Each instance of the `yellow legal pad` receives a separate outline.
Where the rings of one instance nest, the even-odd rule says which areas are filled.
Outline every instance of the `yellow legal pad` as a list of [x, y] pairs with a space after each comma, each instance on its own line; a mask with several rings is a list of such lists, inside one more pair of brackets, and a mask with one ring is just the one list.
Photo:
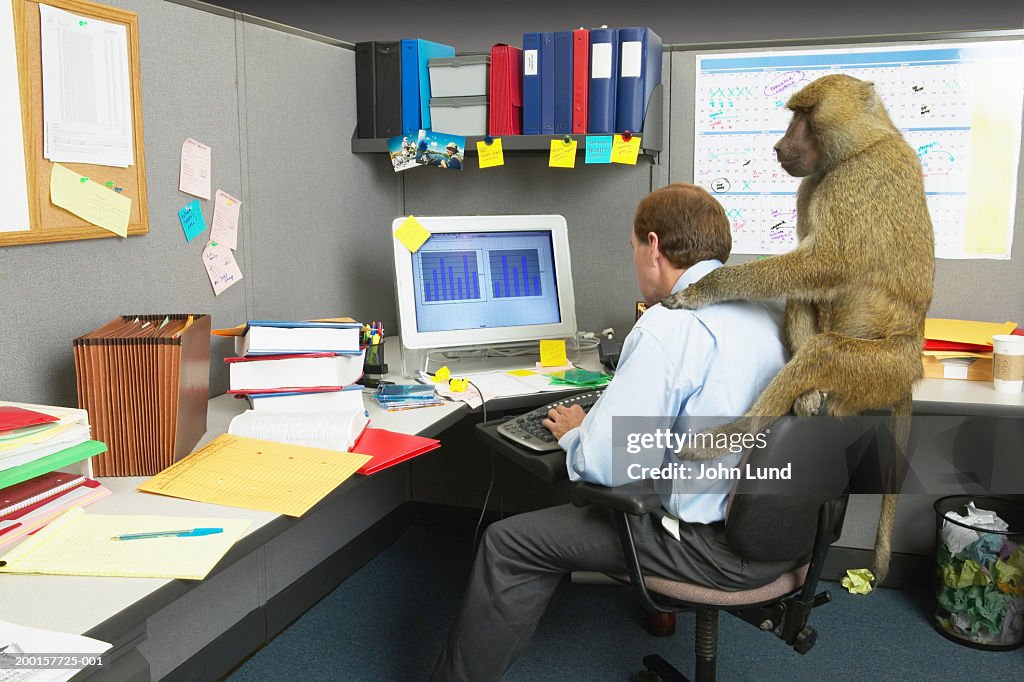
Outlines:
[[[81, 507], [66, 512], [34, 535], [27, 538], [0, 558], [6, 565], [0, 568], [2, 573], [30, 573], [60, 575], [204, 579], [235, 542], [240, 539], [251, 523], [249, 519], [226, 519], [198, 517], [136, 516], [86, 514]], [[198, 527], [220, 527], [224, 532], [198, 537], [169, 537], [118, 541], [111, 539], [120, 534], [176, 530], [189, 530]]]
[[137, 487], [141, 491], [198, 501], [283, 514], [298, 518], [371, 459], [370, 456], [254, 439], [224, 434]]

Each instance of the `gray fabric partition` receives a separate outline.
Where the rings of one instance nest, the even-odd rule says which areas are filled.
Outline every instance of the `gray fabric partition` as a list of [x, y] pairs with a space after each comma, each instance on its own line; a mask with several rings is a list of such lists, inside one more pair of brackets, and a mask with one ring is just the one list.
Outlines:
[[[249, 23], [240, 15], [226, 16], [159, 0], [120, 0], [110, 3], [139, 13], [150, 234], [124, 240], [106, 239], [0, 248], [0, 399], [70, 405], [76, 404], [72, 339], [123, 313], [210, 312], [214, 327], [234, 325], [251, 318], [294, 318], [343, 314], [382, 320], [395, 330], [388, 226], [399, 210], [398, 182], [381, 155], [351, 155], [348, 144], [355, 122], [353, 51]], [[186, 244], [176, 211], [194, 198], [177, 190], [181, 142], [189, 136], [213, 147], [212, 190], [219, 188], [243, 200], [237, 258], [245, 279], [215, 297], [200, 258], [208, 232]], [[211, 394], [221, 394], [228, 386], [223, 356], [231, 354], [230, 343], [215, 338], [211, 358]], [[212, 223], [213, 201], [199, 200], [208, 225]]]

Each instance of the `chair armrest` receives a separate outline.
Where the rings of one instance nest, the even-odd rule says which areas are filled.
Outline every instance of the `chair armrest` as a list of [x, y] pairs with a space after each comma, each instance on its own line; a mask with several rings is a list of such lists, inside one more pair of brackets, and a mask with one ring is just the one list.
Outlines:
[[633, 483], [613, 488], [582, 482], [574, 487], [570, 494], [570, 499], [575, 506], [585, 506], [589, 504], [595, 504], [634, 515], [645, 515], [662, 507], [661, 497], [648, 485], [643, 482]]

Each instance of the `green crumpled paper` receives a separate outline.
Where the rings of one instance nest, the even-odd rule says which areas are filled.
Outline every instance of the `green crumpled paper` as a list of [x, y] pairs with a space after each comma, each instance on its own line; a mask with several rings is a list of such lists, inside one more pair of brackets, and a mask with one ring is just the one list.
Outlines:
[[983, 586], [990, 584], [992, 581], [990, 576], [982, 570], [980, 565], [973, 560], [969, 559], [964, 561], [959, 572], [952, 563], [943, 567], [943, 582], [948, 586], [955, 589], [969, 587], [974, 585]]
[[872, 590], [872, 581], [876, 578], [869, 569], [864, 568], [860, 569], [848, 569], [845, 576], [840, 584], [852, 594], [869, 594]]

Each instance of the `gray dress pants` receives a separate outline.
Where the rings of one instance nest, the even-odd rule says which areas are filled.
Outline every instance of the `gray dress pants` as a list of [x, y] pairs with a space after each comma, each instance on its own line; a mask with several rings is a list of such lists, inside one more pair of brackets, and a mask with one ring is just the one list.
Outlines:
[[[603, 507], [566, 505], [513, 516], [488, 526], [476, 555], [464, 600], [430, 680], [439, 681], [486, 682], [499, 679], [526, 646], [563, 574], [576, 570], [626, 574], [622, 550], [611, 512]], [[644, 573], [729, 590], [745, 589], [765, 585], [793, 567], [793, 562], [747, 562], [733, 553], [726, 542], [722, 524], [680, 524], [680, 542], [662, 529], [659, 516], [652, 514], [630, 519], [639, 558]]]

